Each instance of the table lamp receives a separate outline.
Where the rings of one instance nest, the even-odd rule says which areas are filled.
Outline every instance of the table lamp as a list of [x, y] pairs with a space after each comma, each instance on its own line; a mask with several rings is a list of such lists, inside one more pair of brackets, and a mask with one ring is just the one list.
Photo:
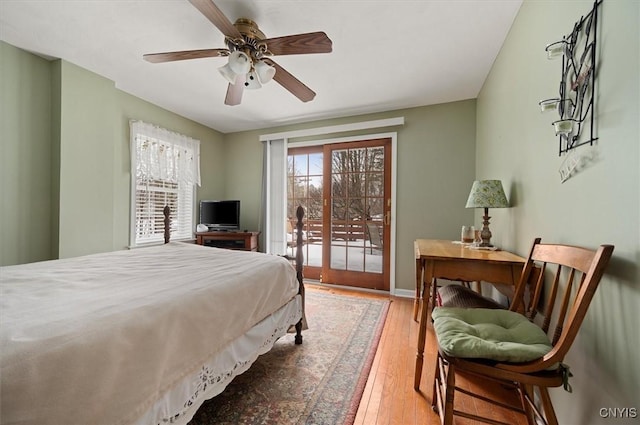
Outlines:
[[500, 180], [476, 180], [473, 184], [466, 204], [466, 208], [484, 208], [483, 225], [480, 235], [482, 240], [481, 247], [492, 247], [490, 240], [492, 235], [489, 226], [488, 208], [504, 208], [509, 207], [503, 187]]

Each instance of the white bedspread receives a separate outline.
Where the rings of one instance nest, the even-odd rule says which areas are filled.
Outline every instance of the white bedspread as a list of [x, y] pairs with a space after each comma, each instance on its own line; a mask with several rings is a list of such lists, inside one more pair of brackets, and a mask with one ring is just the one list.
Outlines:
[[[293, 268], [285, 259], [264, 254], [225, 250], [175, 242], [168, 245], [0, 268], [0, 335], [0, 400], [0, 420], [2, 424], [22, 423], [62, 425], [124, 424], [133, 422], [178, 381], [195, 371], [217, 351], [294, 297], [299, 289]], [[59, 418], [70, 418], [63, 424]]]

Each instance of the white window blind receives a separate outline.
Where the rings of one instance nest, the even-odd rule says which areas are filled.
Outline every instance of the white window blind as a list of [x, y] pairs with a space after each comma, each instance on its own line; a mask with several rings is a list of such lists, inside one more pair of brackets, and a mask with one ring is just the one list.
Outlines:
[[195, 184], [200, 185], [199, 149], [200, 141], [141, 121], [132, 121], [130, 124], [131, 132], [130, 150], [131, 154], [132, 196], [130, 244], [134, 246], [164, 241], [164, 217], [163, 210], [166, 204], [171, 208], [171, 240], [187, 239], [192, 237], [194, 226], [195, 198]]

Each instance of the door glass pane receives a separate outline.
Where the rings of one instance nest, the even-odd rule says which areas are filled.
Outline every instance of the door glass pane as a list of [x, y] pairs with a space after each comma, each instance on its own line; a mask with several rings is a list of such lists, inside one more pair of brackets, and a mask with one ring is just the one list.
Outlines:
[[384, 147], [377, 147], [375, 148], [368, 148], [368, 164], [367, 170], [370, 171], [384, 172]]
[[322, 267], [322, 228], [323, 206], [323, 193], [322, 176], [310, 176], [309, 185], [307, 211], [306, 219], [307, 225], [306, 231], [307, 243], [310, 251], [307, 264], [311, 266]]
[[[330, 264], [331, 268], [341, 270], [346, 269], [347, 253], [346, 249], [347, 243], [347, 239], [346, 228], [348, 207], [346, 198], [342, 196], [338, 196], [334, 195], [331, 207], [331, 260]], [[333, 175], [332, 177], [334, 194], [339, 193], [346, 193], [342, 184], [344, 180], [342, 175]]]
[[332, 197], [336, 199], [336, 200], [340, 199], [344, 199], [346, 197], [347, 193], [346, 175], [339, 173], [333, 173], [331, 177], [332, 185], [331, 190]]
[[293, 192], [294, 190], [293, 197], [296, 199], [306, 199], [308, 192], [308, 176], [298, 176], [293, 178]]
[[295, 175], [307, 175], [308, 173], [308, 155], [294, 155], [293, 158], [295, 166]]
[[309, 175], [317, 175], [322, 176], [323, 172], [323, 153], [313, 153], [309, 155]]
[[382, 273], [382, 237], [383, 227], [381, 221], [371, 221], [367, 223], [367, 244], [364, 249], [365, 255], [365, 271], [373, 273]]
[[[347, 270], [364, 272], [364, 258], [362, 254], [364, 249], [365, 235], [365, 230], [363, 226], [363, 219], [365, 198], [352, 198], [348, 200], [347, 229], [348, 233], [347, 244]], [[351, 191], [353, 194], [362, 192]]]
[[383, 202], [383, 198], [367, 198], [367, 205], [366, 209], [367, 213], [366, 218], [367, 221], [377, 221], [381, 222], [384, 217]]
[[366, 194], [369, 196], [383, 196], [384, 183], [383, 178], [383, 174], [375, 172], [376, 173], [368, 173], [366, 176]]

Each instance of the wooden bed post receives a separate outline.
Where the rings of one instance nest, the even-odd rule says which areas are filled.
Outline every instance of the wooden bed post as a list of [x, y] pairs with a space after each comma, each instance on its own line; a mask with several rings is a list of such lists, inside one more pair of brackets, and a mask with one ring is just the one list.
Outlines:
[[164, 242], [165, 244], [169, 243], [170, 237], [170, 207], [166, 204], [163, 210], [164, 218]]
[[[304, 300], [303, 269], [303, 263], [304, 259], [303, 254], [303, 238], [302, 234], [304, 210], [302, 206], [298, 206], [296, 212], [297, 221], [296, 224], [296, 254], [295, 261], [297, 278], [299, 285], [299, 289], [298, 293], [301, 295], [303, 302], [303, 312], [304, 310]], [[295, 325], [296, 332], [295, 339], [295, 344], [302, 344], [302, 330], [303, 324], [302, 319]]]

